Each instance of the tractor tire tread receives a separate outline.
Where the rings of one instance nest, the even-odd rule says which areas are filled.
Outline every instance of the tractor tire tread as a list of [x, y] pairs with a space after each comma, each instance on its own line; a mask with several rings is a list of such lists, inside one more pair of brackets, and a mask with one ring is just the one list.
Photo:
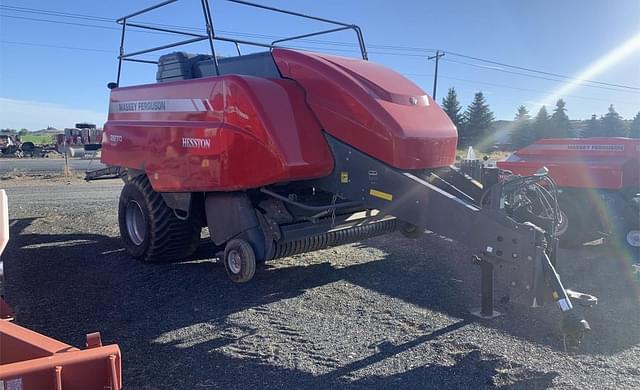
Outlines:
[[199, 245], [201, 228], [191, 219], [181, 220], [176, 217], [172, 209], [167, 206], [161, 194], [153, 190], [147, 177], [142, 174], [128, 183], [135, 186], [143, 195], [148, 206], [148, 213], [149, 244], [140, 259], [145, 262], [165, 262], [183, 259], [193, 254]]

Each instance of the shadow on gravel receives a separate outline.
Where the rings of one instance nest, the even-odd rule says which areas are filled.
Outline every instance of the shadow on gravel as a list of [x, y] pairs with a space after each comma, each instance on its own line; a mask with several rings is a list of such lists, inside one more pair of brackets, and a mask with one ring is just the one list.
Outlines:
[[[366, 272], [359, 272], [358, 265], [347, 268], [342, 276], [354, 284], [459, 318], [470, 318], [488, 326], [524, 339], [547, 345], [557, 349], [564, 349], [560, 334], [561, 316], [554, 303], [548, 302], [544, 307], [536, 309], [517, 304], [496, 304], [498, 310], [505, 315], [492, 320], [481, 320], [469, 316], [469, 308], [480, 304], [480, 269], [469, 261], [472, 254], [458, 244], [430, 234], [416, 240], [407, 240], [397, 234], [365, 241], [361, 246], [378, 248], [386, 253], [385, 260], [365, 264]], [[591, 308], [580, 308], [593, 329], [580, 346], [572, 352], [583, 354], [616, 354], [640, 343], [640, 297], [638, 293], [640, 284], [630, 276], [630, 266], [605, 247], [585, 247], [579, 250], [559, 252], [559, 271], [566, 287], [593, 294], [599, 298], [599, 304]], [[496, 285], [496, 300], [500, 299], [500, 288]], [[416, 258], [416, 253], [424, 252], [423, 258]], [[430, 253], [440, 254], [437, 258]]]
[[[546, 389], [552, 387], [554, 378], [559, 375], [554, 372], [546, 373], [534, 371], [523, 367], [512, 362], [507, 362], [495, 356], [484, 357], [478, 349], [467, 353], [461, 353], [454, 356], [454, 365], [425, 365], [400, 374], [382, 377], [376, 376], [369, 377], [355, 382], [359, 385], [364, 385], [368, 388], [395, 389], [414, 389], [417, 384], [421, 384], [421, 388], [440, 389], [475, 389], [500, 387], [504, 389]], [[507, 369], [511, 372], [517, 372], [518, 378], [506, 373]]]
[[[223, 267], [212, 263], [213, 246], [203, 245], [193, 258], [181, 263], [149, 265], [134, 261], [122, 249], [119, 238], [90, 233], [38, 234], [24, 231], [35, 219], [23, 219], [11, 221], [12, 239], [4, 256], [8, 299], [17, 310], [18, 323], [76, 346], [84, 345], [84, 334], [100, 330], [106, 343], [118, 343], [123, 351], [123, 370], [127, 388], [326, 388], [330, 387], [475, 388], [499, 383], [503, 379], [519, 388], [547, 388], [555, 375], [525, 371], [516, 378], [502, 378], [500, 358], [481, 357], [479, 352], [459, 355], [453, 365], [435, 365], [418, 367], [401, 374], [352, 382], [343, 378], [353, 372], [468, 325], [467, 309], [478, 291], [476, 283], [461, 280], [452, 262], [466, 253], [460, 249], [445, 251], [440, 247], [453, 245], [427, 238], [412, 241], [391, 237], [368, 240], [365, 245], [377, 247], [387, 253], [385, 259], [337, 269], [326, 263], [275, 269], [267, 266], [258, 271], [253, 282], [239, 287], [228, 280]], [[403, 344], [379, 348], [378, 352], [362, 360], [352, 362], [325, 375], [315, 376], [302, 370], [284, 369], [270, 365], [262, 357], [232, 358], [218, 349], [251, 334], [252, 329], [239, 329], [227, 321], [233, 314], [299, 295], [312, 288], [334, 282], [342, 280], [421, 306], [466, 319]], [[616, 306], [621, 301], [600, 296], [607, 310], [628, 310], [613, 317], [609, 312], [600, 313], [594, 333], [601, 343], [588, 344], [589, 352], [613, 353], [638, 343], [639, 325], [617, 320], [638, 312], [638, 307]], [[554, 344], [550, 334], [556, 330], [549, 322], [547, 313], [514, 310], [495, 321], [486, 324], [538, 342]], [[190, 340], [189, 327], [202, 326], [211, 339]], [[180, 341], [160, 339], [169, 332], [185, 335]], [[436, 253], [450, 253], [450, 259], [429, 259], [431, 249]], [[462, 265], [468, 280], [478, 280], [468, 265]], [[424, 250], [424, 259], [416, 258]], [[623, 336], [611, 336], [621, 331]]]

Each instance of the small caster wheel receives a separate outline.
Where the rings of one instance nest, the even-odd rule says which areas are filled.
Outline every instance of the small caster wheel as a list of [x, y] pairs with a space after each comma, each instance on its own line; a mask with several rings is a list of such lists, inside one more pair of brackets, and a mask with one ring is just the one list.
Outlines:
[[255, 253], [251, 246], [247, 241], [240, 239], [233, 239], [227, 243], [224, 252], [224, 261], [225, 269], [230, 279], [236, 283], [245, 283], [252, 279], [255, 273], [256, 265]]
[[422, 237], [424, 234], [424, 230], [412, 224], [406, 223], [407, 222], [402, 222], [400, 227], [400, 231], [403, 236], [410, 239], [416, 239]]

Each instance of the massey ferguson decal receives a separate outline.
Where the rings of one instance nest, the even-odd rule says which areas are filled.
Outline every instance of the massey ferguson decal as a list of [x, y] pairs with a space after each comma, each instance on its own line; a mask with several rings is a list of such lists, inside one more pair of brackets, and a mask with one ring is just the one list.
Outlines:
[[569, 150], [604, 151], [624, 151], [624, 145], [620, 145], [590, 144], [572, 144], [567, 146]]
[[536, 144], [529, 146], [530, 149], [543, 150], [569, 150], [592, 151], [617, 152], [623, 152], [625, 149], [624, 145], [620, 144]]
[[211, 140], [206, 138], [195, 138], [183, 137], [182, 140], [182, 147], [184, 148], [199, 149], [209, 149], [211, 146]]
[[123, 141], [123, 137], [122, 135], [110, 134], [108, 138], [110, 143], [115, 144], [120, 143]]
[[205, 99], [165, 99], [163, 100], [126, 101], [116, 102], [111, 102], [109, 108], [109, 113], [125, 113], [134, 112], [138, 113], [149, 112], [203, 112], [212, 111], [212, 107], [209, 101]]

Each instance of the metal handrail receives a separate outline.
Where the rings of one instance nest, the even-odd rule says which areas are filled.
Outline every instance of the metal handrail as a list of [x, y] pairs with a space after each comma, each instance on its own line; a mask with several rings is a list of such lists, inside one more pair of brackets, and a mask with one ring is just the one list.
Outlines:
[[[173, 3], [179, 0], [167, 0], [117, 19], [117, 23], [122, 25], [117, 76], [115, 86], [119, 86], [123, 61], [127, 61], [157, 64], [157, 61], [130, 58], [143, 54], [201, 41], [208, 40], [215, 69], [216, 75], [220, 74], [219, 70], [218, 59], [215, 53], [214, 40], [235, 43], [238, 54], [240, 55], [240, 44], [262, 47], [271, 49], [279, 47], [278, 43], [352, 29], [356, 34], [363, 60], [369, 60], [362, 32], [359, 26], [328, 19], [253, 3], [242, 0], [227, 0], [227, 1], [239, 4], [318, 21], [336, 25], [340, 27], [275, 40], [270, 44], [220, 36], [216, 36], [208, 0], [201, 0], [206, 30], [206, 35], [130, 22], [129, 19]], [[125, 35], [127, 26], [143, 29], [191, 37], [191, 38], [173, 43], [128, 53], [124, 49]]]
[[126, 20], [150, 11], [164, 6], [179, 1], [177, 0], [167, 0], [165, 1], [160, 3], [146, 8], [142, 10], [133, 13], [120, 18], [115, 21], [118, 23], [120, 23]]
[[332, 29], [324, 30], [316, 32], [299, 35], [298, 36], [288, 37], [272, 41], [272, 45], [283, 42], [293, 40], [306, 38], [319, 35], [342, 31], [351, 29], [351, 26], [343, 26], [345, 27], [340, 27]]
[[343, 28], [328, 30], [321, 32], [302, 35], [278, 40], [273, 42], [281, 42], [298, 39], [306, 37], [331, 33], [348, 29], [352, 29], [356, 34], [360, 48], [361, 53], [363, 60], [368, 60], [368, 56], [362, 33], [360, 27], [354, 24], [349, 24], [329, 19], [309, 15], [292, 11], [284, 10], [279, 8], [257, 4], [243, 0], [226, 0], [235, 3], [249, 6], [276, 12], [300, 17], [332, 24], [342, 26]]

